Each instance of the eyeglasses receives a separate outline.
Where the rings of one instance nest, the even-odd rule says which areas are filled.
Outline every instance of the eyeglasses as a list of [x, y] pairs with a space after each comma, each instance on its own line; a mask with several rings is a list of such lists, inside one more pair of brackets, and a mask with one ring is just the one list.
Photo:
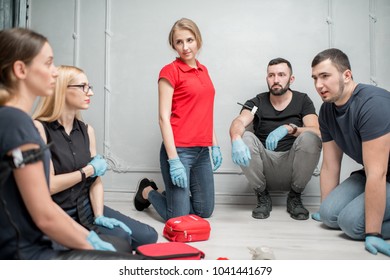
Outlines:
[[82, 89], [84, 93], [88, 93], [90, 89], [93, 90], [93, 86], [88, 84], [81, 84], [77, 85], [69, 85], [67, 86], [68, 88], [73, 87], [83, 88]]

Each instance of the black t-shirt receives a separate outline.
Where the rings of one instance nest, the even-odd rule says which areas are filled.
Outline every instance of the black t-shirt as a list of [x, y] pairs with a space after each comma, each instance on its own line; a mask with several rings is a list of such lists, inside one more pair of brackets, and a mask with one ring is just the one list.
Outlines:
[[[29, 259], [33, 259], [40, 258], [45, 251], [49, 250], [51, 246], [51, 242], [43, 239], [43, 234], [35, 224], [32, 219], [23, 201], [14, 177], [12, 171], [5, 180], [5, 184], [0, 187], [0, 259], [12, 259], [16, 258]], [[44, 144], [29, 115], [18, 109], [4, 106], [6, 107], [0, 107], [0, 159], [3, 159], [8, 152], [16, 148], [26, 144], [38, 144], [43, 148]], [[50, 152], [46, 149], [43, 159], [47, 183], [49, 184], [49, 174]]]
[[[303, 117], [310, 114], [316, 114], [314, 104], [307, 94], [296, 91], [292, 91], [293, 93], [291, 102], [283, 111], [279, 111], [274, 108], [270, 101], [270, 93], [268, 92], [261, 93], [246, 102], [245, 105], [252, 107], [257, 105], [258, 109], [254, 117], [253, 124], [254, 133], [260, 140], [263, 144], [265, 146], [266, 139], [271, 132], [281, 125], [292, 123], [299, 127], [303, 127]], [[279, 141], [275, 151], [288, 151], [292, 146], [296, 138], [291, 135], [287, 135]]]

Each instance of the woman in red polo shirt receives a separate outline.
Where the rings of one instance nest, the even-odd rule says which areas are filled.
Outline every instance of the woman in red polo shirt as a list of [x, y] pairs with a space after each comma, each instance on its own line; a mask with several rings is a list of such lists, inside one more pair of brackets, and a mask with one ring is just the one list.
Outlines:
[[182, 18], [173, 25], [169, 35], [169, 43], [179, 56], [176, 60], [162, 68], [159, 75], [158, 85], [159, 93], [159, 122], [163, 140], [160, 152], [160, 160], [161, 168], [166, 190], [162, 193], [158, 192], [155, 183], [145, 178], [140, 181], [134, 200], [135, 208], [140, 211], [152, 204], [164, 220], [182, 215], [195, 214], [205, 218], [210, 217], [214, 209], [214, 188], [213, 169], [211, 164], [209, 148], [211, 146], [211, 153], [215, 171], [219, 168], [222, 162], [222, 157], [215, 133], [213, 121], [213, 114], [215, 90], [206, 67], [197, 61], [196, 56], [202, 45], [202, 40], [200, 32], [196, 24], [190, 19]]

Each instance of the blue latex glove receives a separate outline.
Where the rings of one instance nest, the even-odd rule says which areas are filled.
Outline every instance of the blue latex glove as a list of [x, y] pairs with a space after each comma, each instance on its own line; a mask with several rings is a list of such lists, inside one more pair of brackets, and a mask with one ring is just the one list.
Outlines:
[[93, 231], [90, 231], [87, 237], [87, 241], [92, 245], [95, 250], [110, 251], [116, 251], [116, 250], [113, 245], [100, 239], [98, 235]]
[[173, 159], [169, 159], [168, 161], [170, 165], [170, 171], [171, 179], [174, 185], [175, 185], [182, 188], [187, 188], [188, 186], [187, 175], [186, 170], [184, 166], [181, 162], [179, 158], [178, 157]]
[[235, 164], [245, 166], [249, 166], [249, 161], [250, 163], [251, 157], [250, 152], [248, 147], [243, 141], [240, 137], [239, 139], [233, 141], [232, 144], [232, 159]]
[[288, 134], [288, 129], [284, 126], [286, 125], [281, 125], [270, 133], [267, 138], [266, 141], [266, 149], [273, 151], [275, 150], [277, 146], [279, 141]]
[[107, 165], [108, 167], [106, 160], [100, 155], [96, 155], [88, 164], [93, 166], [94, 170], [94, 174], [90, 177], [102, 176], [104, 175], [107, 169]]
[[100, 216], [96, 218], [94, 222], [97, 226], [98, 225], [111, 229], [112, 229], [115, 227], [119, 227], [121, 228], [130, 235], [132, 234], [132, 232], [130, 228], [127, 225], [120, 221], [114, 218], [109, 218], [104, 216]]
[[311, 217], [312, 219], [316, 221], [321, 222], [321, 220], [320, 213], [318, 212], [316, 212], [312, 214]]
[[212, 146], [211, 151], [212, 149], [212, 158], [214, 166], [213, 172], [214, 171], [215, 171], [221, 166], [222, 162], [222, 155], [219, 146]]
[[390, 256], [390, 244], [386, 242], [386, 241], [379, 237], [373, 236], [367, 236], [365, 239], [365, 246], [366, 250], [375, 255], [379, 252], [378, 251], [388, 256]]

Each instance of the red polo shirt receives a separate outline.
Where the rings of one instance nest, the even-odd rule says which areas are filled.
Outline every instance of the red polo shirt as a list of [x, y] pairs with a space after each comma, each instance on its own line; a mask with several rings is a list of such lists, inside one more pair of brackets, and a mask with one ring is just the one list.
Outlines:
[[177, 58], [176, 60], [162, 68], [159, 75], [159, 79], [164, 78], [171, 84], [174, 89], [171, 112], [171, 123], [176, 147], [212, 146], [213, 124], [213, 113], [215, 90], [206, 67], [197, 61], [197, 68], [192, 68]]

